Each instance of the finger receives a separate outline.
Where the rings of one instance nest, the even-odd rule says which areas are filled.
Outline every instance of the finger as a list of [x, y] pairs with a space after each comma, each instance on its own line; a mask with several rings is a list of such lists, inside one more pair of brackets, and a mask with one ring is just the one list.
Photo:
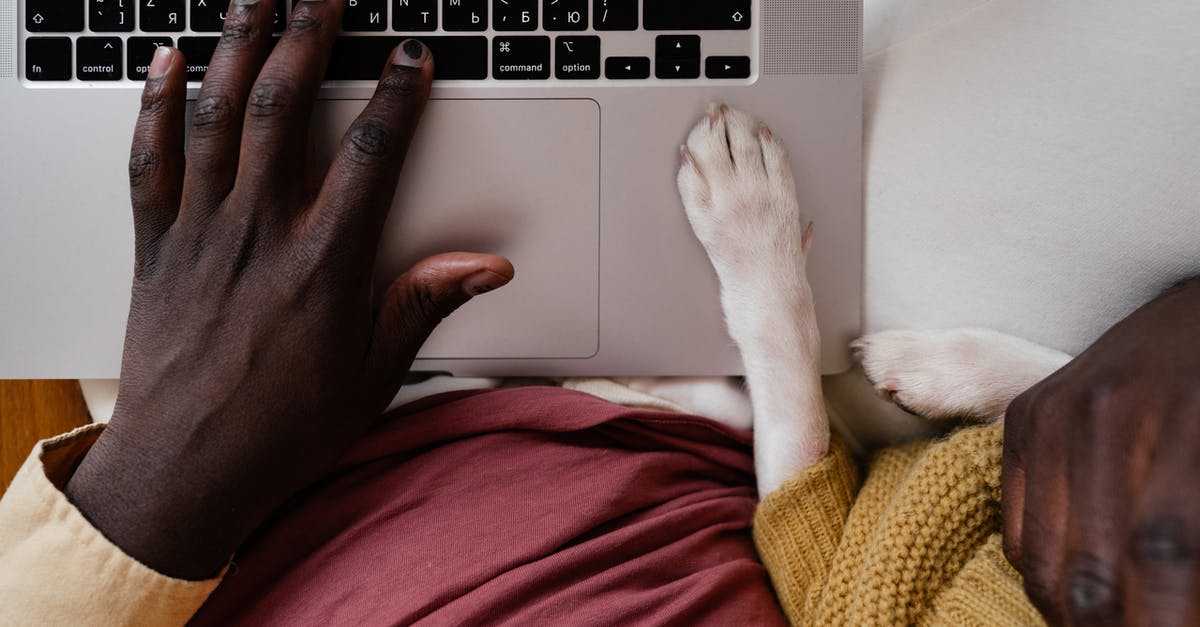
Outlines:
[[[1147, 469], [1131, 478], [1140, 489], [1141, 497], [1135, 504], [1128, 543], [1123, 547], [1126, 566], [1124, 574], [1126, 614], [1140, 624], [1165, 625], [1169, 624], [1190, 625], [1200, 624], [1200, 484], [1195, 479], [1200, 473], [1200, 460], [1194, 453], [1195, 447], [1189, 444], [1200, 440], [1200, 396], [1194, 396], [1182, 406], [1173, 405], [1162, 411], [1150, 411], [1141, 419], [1143, 434], [1138, 441], [1144, 451], [1135, 451], [1134, 474], [1140, 465]], [[1146, 431], [1159, 432], [1145, 438]]]
[[341, 24], [345, 3], [341, 0], [301, 0], [296, 3], [284, 34], [269, 56], [251, 90], [247, 101], [238, 169], [238, 183], [249, 195], [264, 194], [276, 199], [280, 193], [295, 193], [298, 187], [293, 182], [304, 166], [305, 146], [313, 105], [325, 74], [333, 44]]
[[319, 221], [334, 226], [333, 237], [345, 237], [357, 249], [373, 255], [381, 230], [389, 212], [404, 159], [429, 95], [433, 74], [433, 61], [427, 48], [416, 39], [409, 39], [399, 45], [393, 52], [384, 70], [372, 99], [344, 135], [340, 149], [330, 165], [316, 210], [328, 213], [328, 219]]
[[1015, 569], [1021, 570], [1023, 562], [1022, 538], [1026, 479], [1026, 452], [1029, 442], [1025, 436], [1028, 422], [1032, 420], [1032, 399], [1038, 388], [1036, 387], [1021, 394], [1011, 402], [1005, 413], [1001, 482], [1001, 501], [1003, 525], [1003, 547], [1006, 558]]
[[129, 174], [138, 266], [150, 261], [150, 249], [175, 221], [180, 203], [185, 168], [183, 155], [186, 84], [183, 55], [171, 48], [161, 47], [154, 54], [142, 94], [141, 107], [133, 136], [129, 166]]
[[1061, 416], [1061, 420], [1068, 421], [1073, 438], [1069, 476], [1069, 515], [1060, 602], [1070, 623], [1074, 625], [1115, 625], [1121, 622], [1121, 556], [1129, 505], [1130, 442], [1138, 442], [1137, 434], [1122, 432], [1125, 426], [1136, 423], [1120, 413], [1131, 404], [1119, 400], [1120, 390], [1109, 386], [1100, 386], [1092, 393], [1088, 411]]
[[508, 260], [500, 256], [470, 253], [447, 253], [424, 259], [394, 282], [388, 289], [379, 308], [372, 341], [367, 380], [371, 397], [385, 405], [394, 395], [402, 379], [423, 343], [442, 320], [473, 297], [498, 289], [509, 283], [516, 272]]
[[1066, 435], [1070, 430], [1054, 420], [1065, 413], [1055, 410], [1055, 401], [1043, 394], [1034, 397], [1030, 420], [1027, 424], [1025, 454], [1026, 463], [1024, 501], [1021, 528], [1022, 557], [1019, 569], [1024, 578], [1025, 589], [1031, 601], [1051, 623], [1058, 624], [1064, 621], [1061, 590], [1068, 512], [1068, 464], [1073, 462], [1070, 458]]
[[234, 0], [230, 4], [220, 41], [214, 53], [194, 106], [188, 148], [188, 173], [186, 186], [189, 199], [202, 211], [210, 210], [222, 201], [233, 187], [236, 175], [243, 117], [249, 91], [270, 49], [275, 4], [286, 0]]

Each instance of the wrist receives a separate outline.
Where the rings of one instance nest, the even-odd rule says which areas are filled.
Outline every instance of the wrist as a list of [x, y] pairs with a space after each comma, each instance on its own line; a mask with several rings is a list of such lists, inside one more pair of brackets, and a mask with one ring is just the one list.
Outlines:
[[226, 495], [209, 481], [198, 480], [187, 464], [161, 443], [145, 444], [129, 442], [121, 432], [110, 427], [86, 454], [64, 487], [64, 494], [93, 526], [127, 555], [161, 574], [185, 580], [204, 580], [217, 576], [252, 525], [241, 516], [238, 508], [226, 502]]

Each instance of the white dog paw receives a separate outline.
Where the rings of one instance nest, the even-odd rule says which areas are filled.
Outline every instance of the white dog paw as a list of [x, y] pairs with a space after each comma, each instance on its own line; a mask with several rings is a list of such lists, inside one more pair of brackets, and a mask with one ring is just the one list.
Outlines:
[[722, 105], [711, 105], [709, 114], [694, 127], [681, 151], [682, 162], [678, 175], [678, 186], [691, 225], [722, 280], [750, 277], [762, 271], [803, 275], [809, 234], [801, 220], [790, 162], [783, 144], [769, 129], [745, 113]]
[[850, 344], [868, 377], [879, 393], [912, 412], [931, 419], [962, 418], [993, 420], [1000, 418], [1013, 398], [1066, 363], [1069, 356], [1018, 338], [983, 329], [956, 329], [939, 331], [889, 331], [866, 336]]

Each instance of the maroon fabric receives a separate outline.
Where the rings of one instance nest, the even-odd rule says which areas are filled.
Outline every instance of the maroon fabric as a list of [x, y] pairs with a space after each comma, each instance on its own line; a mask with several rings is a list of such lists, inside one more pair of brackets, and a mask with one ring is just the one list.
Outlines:
[[519, 624], [785, 625], [765, 572], [756, 559], [749, 530], [756, 499], [749, 435], [703, 418], [627, 409], [584, 394], [556, 388], [532, 387], [476, 393], [452, 393], [414, 403], [389, 416], [346, 456], [329, 477], [294, 500], [247, 544], [222, 584], [193, 620], [198, 624], [370, 625], [423, 623], [432, 625]]

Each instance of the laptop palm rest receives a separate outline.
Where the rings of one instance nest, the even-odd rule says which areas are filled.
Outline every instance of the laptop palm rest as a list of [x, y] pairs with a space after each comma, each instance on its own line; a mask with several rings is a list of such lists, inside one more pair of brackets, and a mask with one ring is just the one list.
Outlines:
[[[597, 353], [599, 304], [599, 106], [592, 100], [434, 100], [429, 103], [407, 158], [377, 262], [377, 282], [384, 287], [420, 258], [437, 253], [458, 250], [502, 254], [516, 266], [516, 277], [508, 286], [467, 303], [438, 327], [418, 358], [456, 359], [585, 358]], [[318, 101], [314, 121], [318, 162], [327, 163], [346, 129], [366, 105], [362, 100]]]

